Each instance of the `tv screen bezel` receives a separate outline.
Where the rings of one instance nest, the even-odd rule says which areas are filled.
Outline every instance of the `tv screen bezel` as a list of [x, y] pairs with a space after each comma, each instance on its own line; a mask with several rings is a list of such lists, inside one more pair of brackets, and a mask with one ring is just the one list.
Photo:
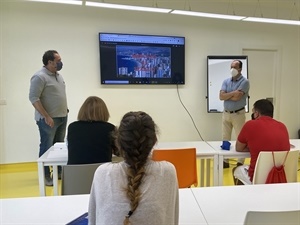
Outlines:
[[[144, 34], [121, 33], [99, 32], [98, 37], [99, 45], [100, 79], [101, 85], [175, 85], [185, 85], [185, 37], [181, 36], [164, 35]], [[160, 66], [145, 72], [143, 69], [142, 71], [134, 70], [135, 74], [140, 73], [138, 77], [128, 74], [124, 75], [120, 74], [120, 71], [128, 72], [126, 67], [118, 67], [119, 64], [117, 50], [118, 46], [127, 46], [128, 44], [137, 49], [148, 48], [148, 51], [144, 50], [148, 53], [154, 54], [158, 52], [164, 56], [159, 59], [161, 61], [170, 62], [170, 66], [168, 68], [168, 63], [164, 64], [163, 71]], [[156, 77], [151, 77], [154, 70], [156, 71], [161, 70], [155, 73]], [[106, 47], [113, 45], [115, 49]], [[168, 77], [157, 77], [160, 76], [166, 76], [167, 73]], [[147, 60], [154, 56], [153, 55], [147, 58]], [[130, 61], [135, 62], [135, 59]], [[136, 63], [140, 63], [137, 60]], [[136, 46], [141, 46], [140, 48]], [[169, 48], [167, 52], [167, 48]]]

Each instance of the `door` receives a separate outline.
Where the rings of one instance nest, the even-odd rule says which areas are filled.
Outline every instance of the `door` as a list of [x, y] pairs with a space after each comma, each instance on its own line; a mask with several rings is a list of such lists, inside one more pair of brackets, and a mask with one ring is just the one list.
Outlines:
[[246, 115], [247, 119], [251, 119], [252, 108], [255, 101], [262, 99], [268, 98], [273, 101], [274, 107], [274, 117], [278, 118], [279, 100], [280, 92], [275, 90], [281, 90], [278, 88], [276, 88], [278, 84], [278, 78], [280, 67], [278, 61], [279, 55], [279, 51], [276, 49], [259, 49], [243, 48], [243, 55], [248, 55], [248, 78], [250, 83], [250, 87], [249, 96], [250, 94], [249, 103], [249, 113]]

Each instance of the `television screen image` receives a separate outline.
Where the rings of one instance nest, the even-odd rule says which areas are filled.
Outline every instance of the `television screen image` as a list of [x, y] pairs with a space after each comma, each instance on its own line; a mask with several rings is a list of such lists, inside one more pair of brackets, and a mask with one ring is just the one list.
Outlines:
[[185, 84], [185, 37], [149, 35], [129, 34], [103, 33], [99, 33], [100, 66], [100, 70], [101, 84], [123, 84]]

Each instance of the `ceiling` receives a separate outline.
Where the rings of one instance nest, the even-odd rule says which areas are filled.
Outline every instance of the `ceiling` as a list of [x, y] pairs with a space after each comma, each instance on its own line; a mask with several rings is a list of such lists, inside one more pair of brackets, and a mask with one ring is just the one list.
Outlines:
[[164, 8], [192, 11], [201, 12], [233, 15], [254, 17], [273, 18], [277, 19], [296, 20], [300, 20], [300, 0], [86, 0], [88, 1], [110, 3], [127, 5], [142, 6]]

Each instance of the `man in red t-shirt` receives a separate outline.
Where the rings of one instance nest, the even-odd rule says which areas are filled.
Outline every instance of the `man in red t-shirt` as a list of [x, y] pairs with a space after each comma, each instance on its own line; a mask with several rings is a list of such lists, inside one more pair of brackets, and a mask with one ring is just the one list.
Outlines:
[[252, 112], [253, 112], [252, 116], [253, 120], [247, 121], [244, 125], [237, 139], [236, 144], [236, 151], [243, 152], [250, 152], [251, 159], [250, 160], [250, 165], [244, 165], [236, 167], [233, 171], [234, 177], [240, 180], [247, 181], [246, 183], [251, 184], [257, 159], [260, 151], [286, 151], [290, 149], [289, 137], [287, 129], [285, 125], [277, 120], [273, 119], [273, 113], [274, 109], [273, 105], [270, 101], [265, 99], [262, 99], [255, 102], [253, 106]]

